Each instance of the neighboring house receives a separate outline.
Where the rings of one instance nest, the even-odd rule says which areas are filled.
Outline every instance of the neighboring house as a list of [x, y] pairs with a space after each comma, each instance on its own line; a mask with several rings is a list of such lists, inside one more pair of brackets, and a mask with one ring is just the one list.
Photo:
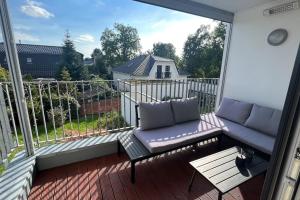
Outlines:
[[120, 66], [116, 67], [112, 69], [113, 75], [113, 80], [122, 79], [176, 79], [187, 79], [187, 74], [179, 72], [175, 64], [174, 60], [160, 57], [152, 55], [141, 55], [137, 57]]
[[[63, 49], [61, 46], [51, 46], [41, 45], [21, 44], [17, 44], [17, 48], [22, 75], [30, 75], [34, 78], [54, 78], [59, 70], [59, 63], [61, 62]], [[6, 58], [5, 51], [3, 43], [0, 43], [0, 65], [8, 69]]]

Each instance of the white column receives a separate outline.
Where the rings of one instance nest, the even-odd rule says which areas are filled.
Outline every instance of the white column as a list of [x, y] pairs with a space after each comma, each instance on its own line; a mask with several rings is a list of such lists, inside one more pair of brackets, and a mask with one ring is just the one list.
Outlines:
[[7, 5], [6, 0], [0, 0], [0, 16], [2, 32], [7, 61], [14, 94], [14, 97], [16, 101], [16, 105], [18, 116], [26, 150], [28, 156], [34, 155], [34, 147], [31, 128], [25, 96], [22, 79], [17, 50], [11, 25]]
[[224, 47], [222, 60], [221, 71], [219, 81], [218, 89], [216, 99], [215, 109], [216, 111], [219, 106], [220, 102], [221, 101], [223, 97], [223, 93], [226, 77], [226, 75], [228, 60], [230, 48], [230, 45], [232, 32], [233, 24], [229, 23], [228, 22], [226, 29], [226, 35], [224, 43]]

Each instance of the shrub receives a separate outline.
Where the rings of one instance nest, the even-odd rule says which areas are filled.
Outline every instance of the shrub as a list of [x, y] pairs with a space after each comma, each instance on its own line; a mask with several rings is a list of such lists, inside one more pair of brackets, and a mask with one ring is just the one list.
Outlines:
[[105, 118], [105, 114], [100, 118], [99, 119], [97, 123], [97, 127], [100, 128], [106, 128], [106, 122], [107, 124], [107, 128], [108, 130], [113, 129], [120, 128], [124, 126], [125, 125], [125, 121], [123, 117], [117, 112], [115, 111], [110, 112], [106, 113], [107, 116]]
[[[61, 113], [61, 109], [59, 107], [55, 107], [54, 109], [53, 107], [53, 111], [55, 126], [58, 127], [62, 126], [65, 122], [66, 118], [66, 115], [67, 111], [66, 110], [62, 110], [62, 115]], [[47, 112], [48, 119], [52, 124], [52, 113], [51, 109], [48, 111]]]

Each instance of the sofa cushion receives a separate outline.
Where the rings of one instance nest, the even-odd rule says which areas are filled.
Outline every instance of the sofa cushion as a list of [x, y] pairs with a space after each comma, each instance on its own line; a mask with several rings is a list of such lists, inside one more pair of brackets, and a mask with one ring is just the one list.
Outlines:
[[217, 128], [210, 124], [200, 120], [177, 124], [173, 126], [152, 130], [143, 130], [140, 128], [134, 129], [134, 134], [151, 153], [156, 153], [160, 152], [167, 151], [180, 146], [189, 144], [193, 142], [200, 141], [207, 138], [216, 136], [221, 133], [221, 129]]
[[176, 100], [171, 100], [171, 104], [173, 112], [175, 123], [180, 123], [188, 121], [196, 120], [200, 119], [200, 113], [199, 109], [198, 98], [194, 97], [195, 98], [191, 98]]
[[282, 112], [279, 110], [261, 106], [257, 105], [254, 104], [254, 105], [251, 112], [249, 117], [245, 123], [245, 126], [263, 132], [272, 136], [276, 136], [277, 134]]
[[171, 103], [168, 101], [163, 101], [161, 102], [151, 102], [145, 103], [147, 102], [140, 102], [139, 104], [140, 118], [140, 124], [141, 130], [145, 130], [163, 127], [175, 125], [174, 124], [173, 116], [171, 108]]
[[218, 116], [234, 122], [236, 122], [240, 124], [244, 124], [248, 117], [249, 117], [253, 104], [236, 100], [224, 97], [222, 100], [221, 104], [216, 114]]
[[213, 113], [207, 113], [209, 114], [201, 115], [201, 120], [205, 121], [213, 125], [214, 126], [221, 128], [223, 130], [224, 134], [232, 138], [248, 145], [267, 154], [271, 155], [273, 150], [273, 147], [275, 142], [275, 138], [258, 131], [251, 129], [239, 124], [222, 118], [217, 116]]

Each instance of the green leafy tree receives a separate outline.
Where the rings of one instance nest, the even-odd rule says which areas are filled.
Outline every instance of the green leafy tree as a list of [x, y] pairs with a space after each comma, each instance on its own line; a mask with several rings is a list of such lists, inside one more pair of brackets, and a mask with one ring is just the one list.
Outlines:
[[8, 70], [0, 66], [0, 82], [5, 82], [9, 81], [9, 74]]
[[70, 81], [71, 79], [70, 73], [69, 72], [66, 67], [63, 67], [60, 73], [60, 80], [66, 81]]
[[159, 56], [161, 57], [173, 59], [177, 67], [181, 67], [180, 59], [176, 54], [176, 50], [173, 44], [169, 43], [162, 43], [161, 42], [153, 44], [153, 49], [152, 51], [155, 56]]
[[[82, 66], [83, 66], [83, 56], [79, 53], [76, 50], [73, 41], [71, 40], [69, 32], [66, 32], [64, 41], [62, 57], [62, 61], [60, 65], [62, 69], [64, 66], [69, 72], [72, 79], [73, 80], [77, 80], [81, 79], [82, 75], [81, 76], [82, 70], [84, 74], [85, 72]], [[59, 75], [61, 71], [60, 69], [59, 73]]]
[[209, 26], [201, 26], [194, 34], [190, 35], [185, 43], [184, 47], [183, 60], [183, 64], [184, 70], [188, 72], [193, 77], [197, 77], [214, 78], [219, 77], [221, 66], [225, 35], [225, 26], [223, 23], [219, 23], [212, 33], [209, 33]]
[[98, 75], [103, 78], [107, 78], [108, 72], [106, 65], [105, 57], [104, 56], [101, 50], [96, 48], [93, 52], [91, 56], [94, 60], [94, 64], [89, 66], [89, 72], [93, 74], [94, 75]]
[[23, 75], [23, 80], [26, 81], [30, 82], [33, 81], [33, 78], [31, 74], [27, 74]]
[[162, 43], [161, 42], [153, 44], [153, 54], [156, 56], [164, 57], [165, 58], [169, 58], [175, 60], [176, 56], [176, 50], [173, 44], [169, 43]]
[[139, 53], [141, 48], [140, 43], [140, 38], [139, 38], [137, 29], [130, 26], [128, 26], [121, 24], [116, 23], [113, 29], [110, 29], [106, 28], [102, 34], [101, 38], [100, 38], [103, 54], [105, 58], [106, 63], [107, 67], [114, 67], [119, 65], [133, 58]]

